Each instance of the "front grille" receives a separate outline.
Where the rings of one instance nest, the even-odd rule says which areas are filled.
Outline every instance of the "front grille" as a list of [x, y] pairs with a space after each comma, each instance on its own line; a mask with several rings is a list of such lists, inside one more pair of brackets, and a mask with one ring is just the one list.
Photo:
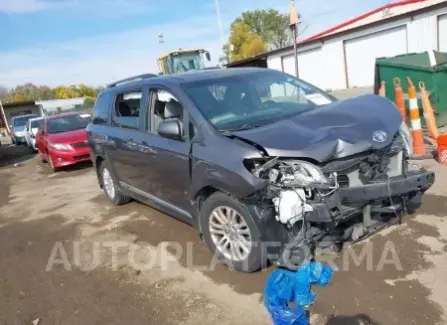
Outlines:
[[74, 156], [74, 159], [78, 161], [83, 160], [89, 159], [90, 157], [90, 155], [83, 155], [79, 156]]
[[84, 142], [80, 142], [71, 144], [72, 147], [75, 148], [83, 148], [88, 147], [88, 142], [86, 141]]
[[352, 156], [332, 161], [322, 167], [323, 171], [327, 173], [333, 172], [337, 172], [337, 179], [340, 187], [359, 186], [373, 182], [386, 180], [389, 177], [401, 176], [403, 172], [404, 146], [403, 141], [400, 136], [396, 136], [393, 142], [388, 146], [382, 149], [372, 150]]

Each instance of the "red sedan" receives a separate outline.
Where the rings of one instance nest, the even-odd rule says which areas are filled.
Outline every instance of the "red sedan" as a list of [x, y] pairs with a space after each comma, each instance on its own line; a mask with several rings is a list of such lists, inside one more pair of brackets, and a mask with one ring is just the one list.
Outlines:
[[91, 115], [84, 113], [68, 113], [49, 116], [44, 118], [42, 125], [42, 129], [36, 134], [36, 146], [41, 157], [42, 161], [49, 162], [54, 172], [61, 167], [75, 164], [81, 162], [90, 160], [90, 151], [88, 146], [86, 126], [88, 125], [91, 119]]

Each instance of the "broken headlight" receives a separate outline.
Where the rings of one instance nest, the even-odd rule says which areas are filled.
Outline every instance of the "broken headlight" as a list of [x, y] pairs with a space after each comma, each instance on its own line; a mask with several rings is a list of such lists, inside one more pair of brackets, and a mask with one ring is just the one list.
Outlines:
[[291, 187], [331, 189], [336, 185], [335, 180], [333, 176], [328, 177], [324, 175], [320, 168], [306, 161], [293, 160], [291, 161], [285, 161], [281, 162], [280, 170], [282, 175], [281, 181], [284, 186]]

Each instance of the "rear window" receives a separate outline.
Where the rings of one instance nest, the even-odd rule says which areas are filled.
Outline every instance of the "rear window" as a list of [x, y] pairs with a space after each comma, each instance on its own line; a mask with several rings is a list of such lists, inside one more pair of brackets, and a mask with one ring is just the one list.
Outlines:
[[34, 128], [40, 128], [41, 124], [41, 121], [43, 120], [34, 120], [32, 121], [31, 122], [31, 126], [32, 130]]
[[21, 127], [26, 125], [27, 121], [31, 118], [33, 118], [33, 116], [28, 116], [26, 117], [16, 117], [13, 122], [13, 126], [16, 127]]
[[72, 115], [54, 118], [48, 120], [48, 133], [56, 133], [67, 132], [76, 130], [81, 129], [85, 129], [91, 120], [91, 116], [88, 114], [80, 114], [78, 115]]

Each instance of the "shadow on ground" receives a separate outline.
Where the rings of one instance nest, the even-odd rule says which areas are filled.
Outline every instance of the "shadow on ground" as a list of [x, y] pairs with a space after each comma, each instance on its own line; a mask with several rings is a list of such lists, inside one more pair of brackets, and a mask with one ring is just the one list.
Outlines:
[[29, 148], [23, 145], [18, 146], [9, 144], [4, 144], [3, 141], [0, 147], [0, 168], [9, 166], [29, 160], [34, 158], [35, 153], [31, 152]]
[[[74, 223], [65, 224], [62, 215], [52, 214], [43, 219], [28, 222], [7, 224], [0, 227], [0, 281], [1, 287], [0, 304], [2, 311], [0, 315], [0, 324], [31, 324], [33, 320], [40, 319], [40, 324], [62, 324], [66, 325], [89, 324], [106, 324], [111, 325], [134, 324], [149, 324], [172, 325], [181, 323], [188, 318], [188, 309], [184, 307], [185, 302], [181, 299], [176, 300], [166, 296], [165, 292], [154, 286], [143, 286], [134, 284], [130, 275], [122, 272], [116, 272], [100, 267], [87, 271], [82, 271], [75, 266], [73, 254], [73, 242], [78, 224]], [[60, 263], [51, 264], [52, 267], [48, 268], [50, 256], [57, 242], [65, 253], [70, 269], [66, 269], [63, 264], [63, 255], [56, 254]]]
[[56, 172], [53, 172], [49, 164], [40, 161], [39, 163], [42, 168], [39, 173], [43, 175], [51, 175], [52, 178], [62, 178], [79, 176], [90, 171], [93, 165], [91, 161], [83, 162], [74, 165], [62, 167]]
[[362, 314], [358, 314], [360, 315], [350, 316], [330, 316], [326, 324], [327, 325], [380, 325], [380, 324], [374, 321], [369, 316]]

